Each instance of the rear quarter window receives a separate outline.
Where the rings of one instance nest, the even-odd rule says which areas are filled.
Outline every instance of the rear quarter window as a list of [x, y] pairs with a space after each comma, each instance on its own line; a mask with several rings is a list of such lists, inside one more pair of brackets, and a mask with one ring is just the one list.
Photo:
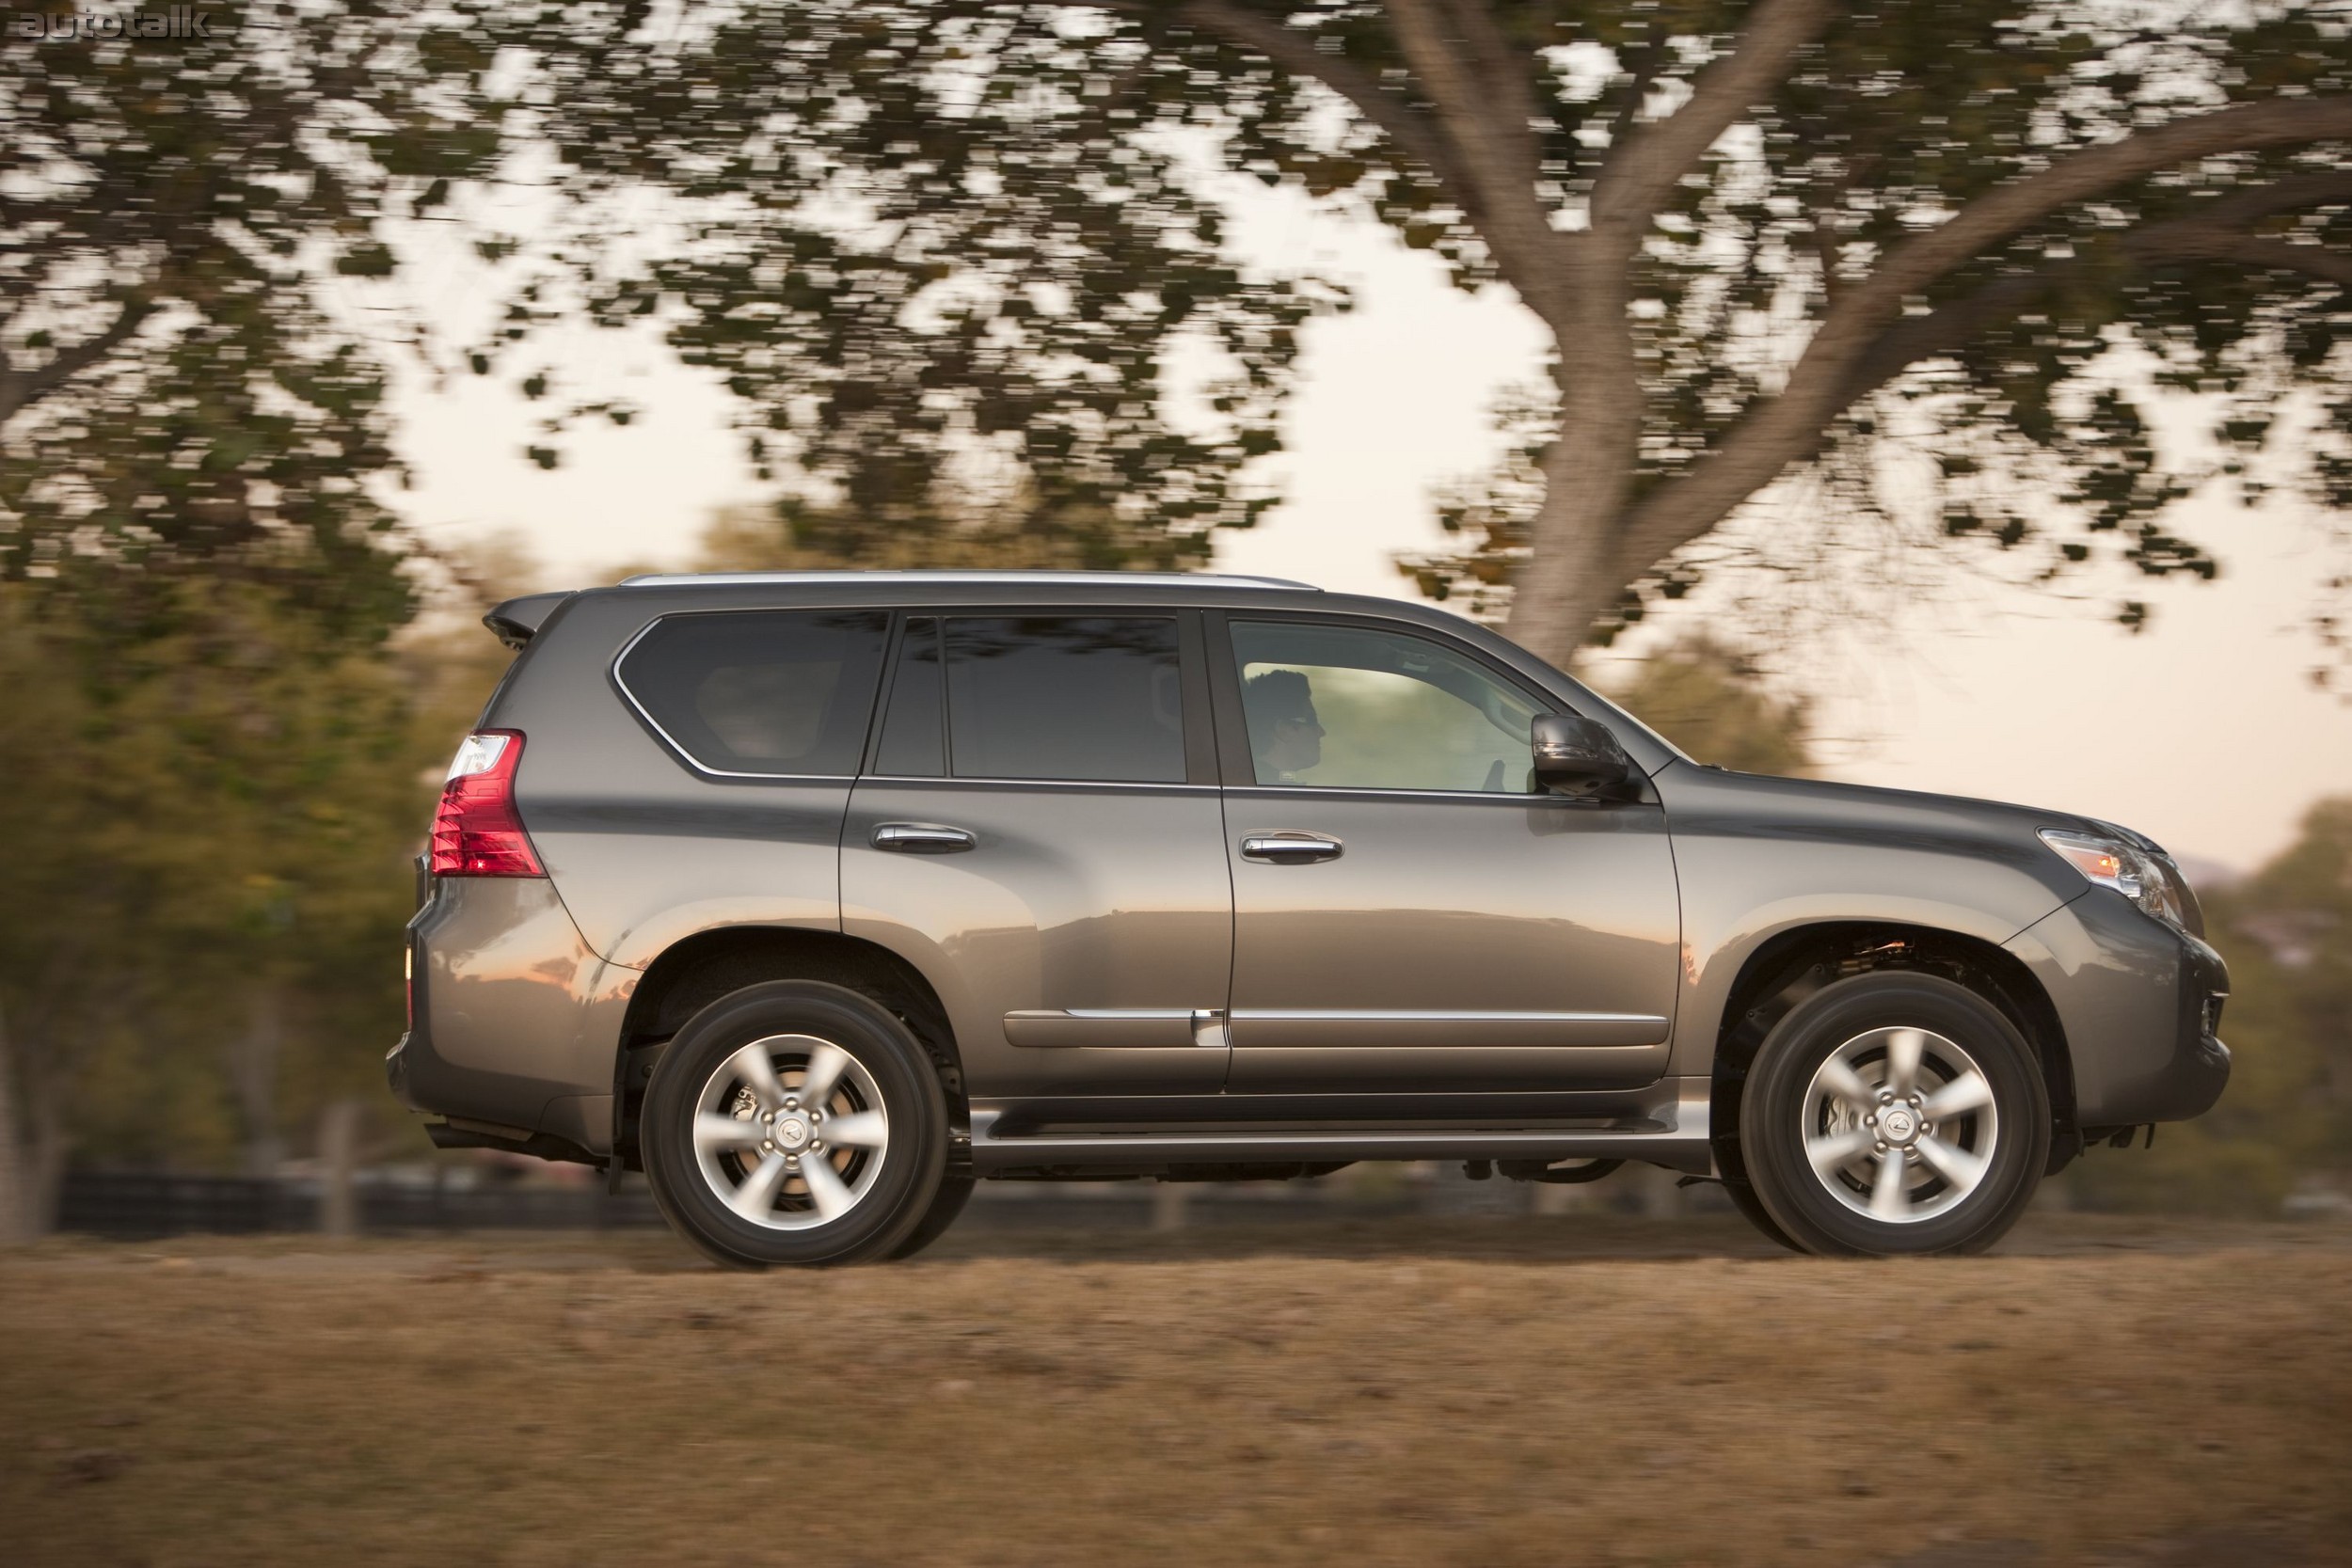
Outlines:
[[856, 773], [873, 705], [888, 619], [883, 610], [813, 610], [695, 612], [663, 617], [642, 634], [621, 657], [615, 673], [624, 694], [674, 747], [708, 771], [732, 774], [849, 776]]

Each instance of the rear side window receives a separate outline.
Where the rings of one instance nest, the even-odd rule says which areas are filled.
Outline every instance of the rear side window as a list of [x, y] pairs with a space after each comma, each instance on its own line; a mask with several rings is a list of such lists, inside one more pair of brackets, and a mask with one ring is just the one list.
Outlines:
[[1091, 616], [952, 618], [945, 623], [949, 766], [956, 777], [1091, 782], [1183, 783], [1185, 776], [1178, 631], [1173, 618]]
[[674, 615], [659, 621], [627, 652], [617, 671], [624, 691], [672, 743], [705, 768], [719, 773], [850, 776], [857, 771], [879, 675], [888, 615], [882, 610], [730, 610]]

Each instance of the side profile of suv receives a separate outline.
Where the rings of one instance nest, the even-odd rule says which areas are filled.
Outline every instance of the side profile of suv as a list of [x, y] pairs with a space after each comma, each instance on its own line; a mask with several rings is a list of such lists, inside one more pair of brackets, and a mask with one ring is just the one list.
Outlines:
[[388, 1059], [390, 1081], [445, 1147], [492, 1147], [644, 1172], [666, 1216], [711, 1258], [742, 1267], [906, 1257], [946, 1230], [979, 1179], [1280, 1180], [1369, 1160], [1447, 1160], [1525, 1181], [1585, 1180], [1632, 1160], [1717, 1180], [1768, 1235], [1820, 1254], [1926, 1254], [1984, 1247], [2013, 1223], [2041, 1180], [2092, 1144], [2208, 1109], [2229, 1075], [2217, 1024], [2228, 980], [2180, 872], [2153, 842], [2105, 822], [2009, 805], [1728, 772], [1698, 764], [1587, 688], [1501, 638], [1438, 610], [1245, 578], [1028, 573], [837, 573], [650, 578], [502, 604], [486, 621], [519, 654], [450, 770], [409, 934], [411, 1027]]

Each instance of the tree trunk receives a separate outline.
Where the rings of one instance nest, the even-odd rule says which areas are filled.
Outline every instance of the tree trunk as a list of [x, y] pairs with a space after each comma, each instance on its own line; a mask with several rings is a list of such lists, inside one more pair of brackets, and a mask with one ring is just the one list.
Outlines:
[[1646, 562], [1626, 562], [1623, 533], [1639, 450], [1644, 396], [1627, 313], [1625, 272], [1610, 252], [1586, 244], [1567, 277], [1574, 312], [1556, 326], [1563, 412], [1558, 433], [1543, 462], [1546, 495], [1530, 527], [1531, 558], [1518, 576], [1506, 629], [1516, 641], [1565, 670], [1600, 618]]
[[30, 1154], [30, 1142], [20, 1128], [16, 1105], [15, 1067], [5, 1010], [0, 1008], [0, 1246], [23, 1244], [36, 1239], [34, 1178]]
[[1566, 670], [1603, 612], [1613, 604], [1637, 573], [1619, 567], [1616, 531], [1621, 516], [1603, 492], [1615, 487], [1597, 483], [1574, 461], [1579, 449], [1565, 426], [1545, 464], [1546, 494], [1529, 531], [1534, 551], [1517, 581], [1505, 629], [1514, 641], [1560, 669]]
[[1154, 1188], [1151, 1228], [1155, 1232], [1169, 1233], [1184, 1229], [1191, 1195], [1190, 1188], [1186, 1184], [1162, 1181]]
[[326, 1104], [321, 1112], [318, 1137], [318, 1161], [321, 1178], [319, 1224], [322, 1233], [333, 1238], [351, 1238], [358, 1233], [358, 1208], [356, 1183], [358, 1131], [363, 1108], [358, 1101], [341, 1098]]
[[265, 1177], [276, 1173], [285, 1154], [277, 1118], [277, 1087], [284, 1034], [283, 995], [277, 984], [263, 983], [255, 990], [246, 1031], [232, 1043], [229, 1054], [230, 1075], [246, 1132], [246, 1174]]

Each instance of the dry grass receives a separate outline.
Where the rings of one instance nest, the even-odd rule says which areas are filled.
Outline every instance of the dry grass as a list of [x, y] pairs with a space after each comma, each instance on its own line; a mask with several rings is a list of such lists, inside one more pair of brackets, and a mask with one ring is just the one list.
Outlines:
[[2349, 1560], [2352, 1239], [2340, 1229], [2231, 1231], [2052, 1220], [1992, 1259], [1858, 1266], [1767, 1256], [1718, 1223], [1568, 1218], [1198, 1231], [1177, 1238], [956, 1237], [934, 1261], [821, 1275], [720, 1275], [657, 1236], [397, 1242], [214, 1241], [139, 1247], [61, 1242], [0, 1265], [0, 1558], [14, 1564], [511, 1563], [1447, 1564]]

